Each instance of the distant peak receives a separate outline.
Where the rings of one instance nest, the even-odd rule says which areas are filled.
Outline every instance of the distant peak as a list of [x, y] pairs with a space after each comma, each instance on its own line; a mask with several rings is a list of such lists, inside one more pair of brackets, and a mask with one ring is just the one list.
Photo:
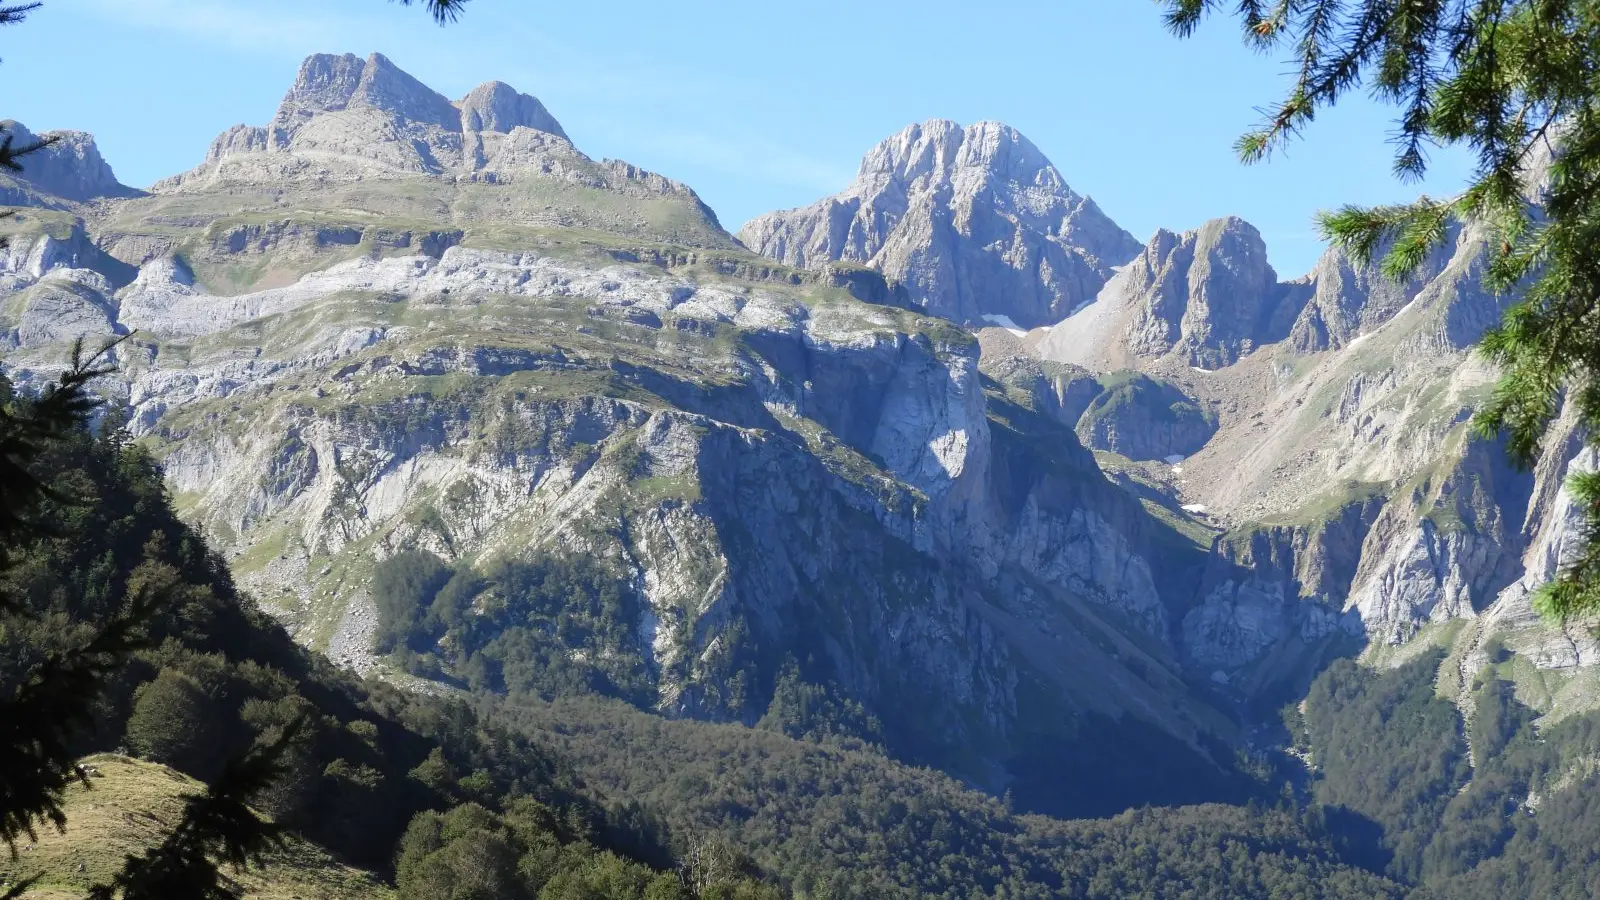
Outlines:
[[315, 54], [303, 60], [294, 84], [280, 105], [278, 120], [286, 122], [308, 119], [321, 113], [341, 111], [354, 106], [364, 106], [401, 116], [407, 120], [453, 128], [457, 126], [455, 107], [449, 101], [401, 69], [381, 53], [373, 53], [364, 60], [352, 54]]
[[1237, 216], [1230, 215], [1206, 221], [1196, 232], [1198, 245], [1203, 248], [1211, 246], [1229, 245], [1241, 247], [1247, 250], [1257, 250], [1265, 254], [1265, 241], [1258, 229], [1252, 224]]
[[315, 54], [302, 61], [295, 81], [280, 106], [280, 118], [286, 111], [301, 112], [308, 115], [316, 112], [341, 110], [347, 106], [360, 83], [366, 64], [353, 54]]
[[517, 127], [525, 127], [567, 138], [559, 123], [537, 98], [519, 92], [503, 82], [491, 81], [478, 86], [455, 105], [460, 109], [462, 129], [470, 131], [484, 131], [508, 133]]
[[1006, 181], [1035, 184], [1062, 191], [1068, 190], [1064, 180], [1036, 145], [1018, 130], [1002, 122], [984, 120], [965, 126], [947, 119], [932, 119], [906, 127], [868, 152], [862, 162], [858, 177], [908, 179], [924, 177], [947, 179], [958, 169], [980, 169]]
[[[56, 130], [35, 134], [19, 122], [8, 119], [0, 122], [0, 134], [11, 138], [15, 147], [23, 147], [42, 139], [53, 140], [51, 144], [21, 158], [22, 171], [13, 176], [50, 195], [69, 201], [85, 201], [100, 197], [134, 196], [138, 192], [120, 183], [101, 155], [92, 135], [86, 132], [70, 130]], [[8, 194], [0, 187], [0, 203], [32, 206], [35, 201]]]
[[319, 54], [310, 55], [302, 62], [295, 81], [280, 106], [277, 122], [290, 128], [318, 115], [362, 107], [379, 110], [410, 122], [438, 126], [451, 131], [478, 131], [508, 133], [520, 126], [566, 138], [563, 128], [539, 100], [497, 80], [483, 83], [454, 104], [377, 52], [363, 59], [352, 54]]

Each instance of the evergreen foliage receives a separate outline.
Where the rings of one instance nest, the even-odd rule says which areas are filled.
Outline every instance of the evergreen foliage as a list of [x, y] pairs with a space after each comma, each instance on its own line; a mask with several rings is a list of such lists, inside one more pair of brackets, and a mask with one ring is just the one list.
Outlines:
[[[421, 810], [470, 801], [495, 805], [528, 796], [561, 811], [597, 846], [639, 859], [667, 860], [659, 824], [635, 806], [618, 802], [608, 808], [587, 800], [572, 777], [532, 741], [483, 719], [461, 702], [435, 699], [360, 680], [296, 646], [283, 630], [237, 595], [224, 565], [172, 511], [159, 471], [142, 449], [115, 430], [99, 436], [79, 426], [43, 445], [27, 471], [53, 489], [34, 504], [30, 516], [41, 525], [13, 544], [0, 578], [0, 592], [12, 605], [0, 626], [0, 682], [13, 698], [37, 691], [56, 699], [36, 715], [12, 702], [1, 710], [0, 729], [17, 743], [1, 743], [8, 804], [54, 783], [57, 801], [80, 755], [125, 746], [143, 755], [252, 794], [218, 799], [259, 804], [273, 819], [358, 864], [383, 870], [407, 821]], [[216, 818], [206, 816], [162, 856], [113, 886], [123, 898], [175, 877], [174, 859], [229, 861], [225, 848], [204, 831]], [[136, 602], [140, 639], [129, 642], [87, 679], [41, 678], [40, 673], [65, 671], [61, 662], [126, 618], [127, 597], [155, 599]], [[47, 759], [59, 774], [52, 783], [22, 765], [41, 746], [32, 736], [41, 722], [58, 736]], [[228, 773], [266, 751], [271, 777], [230, 778]], [[48, 807], [6, 806], [23, 826], [50, 820]], [[189, 872], [203, 882], [216, 873]], [[68, 682], [82, 690], [63, 697]]]
[[[1511, 455], [1526, 464], [1534, 458], [1563, 401], [1575, 405], [1590, 446], [1600, 446], [1600, 325], [1592, 312], [1600, 298], [1600, 11], [1592, 0], [1306, 0], [1245, 0], [1235, 6], [1248, 44], [1264, 51], [1288, 50], [1299, 73], [1285, 98], [1269, 110], [1261, 127], [1243, 136], [1236, 147], [1246, 162], [1265, 158], [1310, 125], [1317, 113], [1363, 85], [1398, 109], [1394, 170], [1403, 177], [1420, 177], [1426, 170], [1429, 145], [1464, 146], [1478, 157], [1474, 179], [1458, 198], [1365, 208], [1350, 206], [1320, 216], [1321, 231], [1364, 262], [1381, 256], [1383, 270], [1396, 280], [1408, 277], [1449, 234], [1452, 221], [1465, 220], [1485, 229], [1497, 247], [1487, 277], [1492, 289], [1521, 296], [1482, 341], [1480, 350], [1502, 370], [1493, 398], [1475, 417], [1479, 432], [1492, 436], [1504, 430]], [[1558, 619], [1600, 610], [1600, 474], [1586, 473], [1571, 477], [1570, 486], [1586, 516], [1583, 547], [1534, 601], [1539, 610]], [[1168, 25], [1180, 35], [1190, 35], [1206, 15], [1224, 6], [1219, 0], [1165, 0]]]
[[[1348, 810], [1372, 820], [1383, 830], [1383, 850], [1391, 856], [1386, 869], [1393, 876], [1412, 883], [1421, 879], [1423, 851], [1450, 798], [1466, 781], [1470, 774], [1460, 718], [1453, 704], [1434, 695], [1433, 680], [1441, 656], [1429, 654], [1379, 678], [1349, 659], [1336, 662], [1314, 682], [1305, 702], [1305, 726], [1320, 774], [1315, 786], [1315, 798], [1328, 806]], [[1347, 819], [1347, 828], [1358, 823]]]
[[1596, 866], [1600, 864], [1600, 819], [1592, 798], [1600, 783], [1591, 762], [1600, 752], [1600, 712], [1589, 712], [1536, 731], [1533, 711], [1516, 700], [1513, 685], [1495, 677], [1491, 666], [1473, 687], [1471, 733], [1473, 768], [1467, 769], [1465, 733], [1455, 705], [1436, 695], [1434, 683], [1441, 656], [1432, 654], [1391, 671], [1375, 672], [1343, 660], [1316, 679], [1306, 700], [1303, 730], [1319, 774], [1312, 793], [1325, 804], [1323, 818], [1346, 858], [1389, 872], [1414, 886], [1413, 900], [1503, 900], [1508, 897], [1571, 898], [1594, 896]]
[[596, 847], [570, 829], [550, 808], [531, 800], [518, 800], [499, 815], [476, 804], [466, 804], [444, 813], [426, 812], [413, 819], [400, 844], [395, 875], [401, 900], [670, 900], [779, 900], [779, 891], [752, 878], [749, 865], [722, 844], [695, 847], [680, 872], [662, 872]]
[[224, 761], [219, 755], [224, 751], [215, 726], [220, 717], [213, 700], [193, 678], [178, 670], [164, 668], [154, 680], [145, 683], [135, 691], [132, 713], [125, 726], [126, 743], [139, 757], [168, 765], [203, 781], [217, 776]]
[[429, 677], [456, 676], [474, 690], [550, 699], [571, 694], [595, 693], [647, 704], [653, 692], [648, 666], [637, 646], [637, 630], [642, 611], [633, 592], [616, 576], [594, 561], [581, 556], [549, 556], [531, 561], [499, 560], [489, 563], [482, 572], [463, 562], [452, 568], [425, 551], [410, 550], [387, 557], [375, 569], [372, 592], [379, 611], [378, 648], [399, 650], [402, 662], [411, 672]]
[[791, 657], [779, 672], [767, 712], [757, 723], [756, 727], [776, 731], [796, 739], [816, 742], [861, 741], [881, 747], [884, 741], [882, 723], [860, 704], [829, 685], [812, 684], [804, 680], [799, 667]]
[[547, 736], [589, 784], [614, 796], [631, 798], [663, 813], [673, 834], [717, 836], [749, 852], [757, 865], [799, 896], [833, 898], [1125, 898], [1318, 898], [1354, 900], [1402, 897], [1398, 884], [1343, 862], [1327, 821], [1287, 808], [1212, 805], [1131, 811], [1109, 819], [1064, 821], [1014, 813], [1005, 801], [973, 791], [936, 770], [906, 766], [856, 742], [797, 742], [771, 729], [661, 719], [614, 701], [588, 696], [545, 702], [495, 703], [497, 716], [518, 718], [531, 732]]

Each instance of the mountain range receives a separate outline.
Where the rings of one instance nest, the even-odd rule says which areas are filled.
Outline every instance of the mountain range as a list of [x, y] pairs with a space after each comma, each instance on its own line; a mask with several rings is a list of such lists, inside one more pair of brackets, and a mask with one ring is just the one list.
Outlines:
[[[0, 186], [15, 214], [0, 224], [0, 344], [17, 381], [49, 376], [74, 338], [126, 335], [112, 386], [130, 433], [160, 460], [175, 507], [225, 558], [242, 587], [302, 643], [357, 671], [413, 689], [545, 702], [599, 694], [668, 720], [771, 723], [800, 684], [837, 733], [1048, 816], [1108, 815], [1139, 805], [1244, 801], [1256, 766], [1282, 764], [1294, 743], [1278, 719], [1348, 655], [1378, 674], [1420, 664], [1468, 737], [1487, 673], [1503, 673], [1542, 731], [1600, 708], [1595, 632], [1539, 619], [1529, 602], [1579, 533], [1564, 477], [1593, 466], [1567, 413], [1536, 470], [1520, 471], [1468, 422], [1495, 379], [1470, 348], [1506, 305], [1483, 285], [1487, 238], [1464, 224], [1412, 281], [1399, 285], [1333, 249], [1303, 278], [1282, 279], [1257, 229], [1233, 216], [1138, 241], [1065, 181], [1037, 147], [1005, 124], [924, 121], [873, 147], [844, 191], [800, 209], [766, 213], [731, 235], [690, 187], [623, 162], [586, 157], [539, 100], [493, 81], [451, 102], [378, 55], [308, 57], [271, 122], [224, 131], [194, 169], [137, 191], [119, 183], [87, 134], [68, 132]], [[1519, 803], [1583, 777], [1575, 764], [1522, 787]]]

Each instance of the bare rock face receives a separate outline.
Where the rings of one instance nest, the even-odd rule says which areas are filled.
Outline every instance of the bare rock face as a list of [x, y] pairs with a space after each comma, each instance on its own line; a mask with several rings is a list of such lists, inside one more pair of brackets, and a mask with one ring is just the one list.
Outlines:
[[1088, 404], [1077, 424], [1077, 431], [1086, 446], [1118, 453], [1133, 460], [1155, 460], [1175, 456], [1187, 456], [1202, 447], [1216, 431], [1216, 417], [1172, 385], [1138, 373], [1119, 373], [1104, 379], [1102, 391]]
[[324, 130], [310, 127], [330, 114], [347, 114], [339, 121], [358, 126], [370, 116], [395, 129], [417, 131], [433, 145], [428, 149], [451, 157], [455, 142], [448, 138], [470, 132], [508, 133], [521, 126], [567, 138], [564, 131], [538, 100], [499, 82], [484, 83], [455, 104], [392, 64], [383, 54], [373, 54], [364, 61], [353, 55], [318, 54], [308, 58], [281, 104], [273, 123], [268, 126], [270, 144], [279, 147], [294, 147], [299, 141], [318, 147], [327, 137]]
[[1082, 368], [1068, 364], [1048, 362], [1020, 356], [989, 357], [984, 355], [983, 374], [1023, 393], [1030, 406], [1069, 428], [1075, 428], [1080, 418], [1093, 401], [1103, 393], [1103, 387], [1093, 374]]
[[55, 139], [53, 143], [22, 158], [23, 171], [17, 174], [0, 173], [0, 205], [41, 206], [56, 208], [101, 198], [134, 196], [139, 192], [120, 183], [100, 153], [92, 135], [81, 131], [51, 131], [36, 135], [20, 123], [13, 120], [0, 121], [0, 136], [9, 136], [17, 148], [43, 140]]
[[797, 267], [818, 267], [837, 259], [869, 265], [906, 287], [912, 300], [934, 314], [967, 323], [1003, 316], [1024, 327], [1052, 324], [1094, 297], [1116, 267], [1138, 253], [1138, 245], [1088, 198], [1073, 192], [1041, 152], [1014, 128], [988, 121], [962, 127], [951, 121], [934, 120], [910, 127], [874, 148], [863, 160], [856, 180], [842, 193], [800, 209], [770, 213], [745, 224], [738, 237], [755, 251]]
[[1210, 221], [1198, 229], [1178, 234], [1160, 229], [1142, 251], [1110, 280], [1093, 303], [1053, 328], [1039, 347], [1044, 357], [1083, 363], [1121, 350], [1136, 358], [1155, 359], [1171, 354], [1188, 365], [1210, 369], [1230, 365], [1256, 348], [1284, 339], [1304, 303], [1306, 291], [1295, 285], [1281, 285], [1268, 261], [1264, 242], [1255, 227], [1234, 216]]
[[518, 92], [502, 82], [492, 81], [477, 87], [458, 103], [463, 130], [470, 131], [509, 133], [517, 127], [524, 127], [564, 138], [568, 137], [557, 121], [536, 98]]

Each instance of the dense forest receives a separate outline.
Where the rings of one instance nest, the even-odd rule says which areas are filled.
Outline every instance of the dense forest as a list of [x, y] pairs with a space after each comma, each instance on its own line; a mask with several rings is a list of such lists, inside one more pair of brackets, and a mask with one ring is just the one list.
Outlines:
[[1516, 700], [1513, 686], [1489, 666], [1471, 683], [1470, 729], [1455, 704], [1437, 696], [1435, 681], [1442, 655], [1428, 654], [1390, 671], [1376, 672], [1342, 659], [1317, 678], [1304, 704], [1300, 735], [1317, 767], [1312, 793], [1342, 841], [1345, 858], [1419, 888], [1418, 900], [1472, 900], [1518, 896], [1558, 898], [1593, 897], [1600, 888], [1600, 812], [1593, 800], [1600, 783], [1591, 762], [1600, 752], [1600, 712], [1590, 712], [1535, 727], [1533, 711]]

